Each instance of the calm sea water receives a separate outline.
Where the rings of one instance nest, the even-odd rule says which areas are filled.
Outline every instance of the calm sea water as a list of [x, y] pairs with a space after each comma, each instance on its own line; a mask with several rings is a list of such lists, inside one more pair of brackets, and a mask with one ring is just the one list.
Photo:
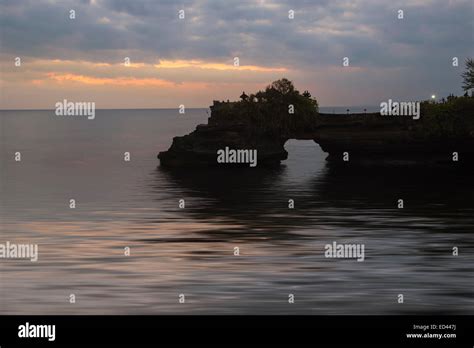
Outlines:
[[[174, 110], [98, 110], [95, 121], [80, 117], [56, 117], [53, 111], [1, 111], [0, 170], [0, 242], [39, 244], [39, 261], [0, 259], [0, 313], [5, 314], [395, 314], [452, 313], [473, 314], [474, 190], [472, 172], [453, 169], [425, 168], [371, 168], [366, 170], [328, 167], [324, 159], [326, 155], [313, 141], [288, 141], [289, 158], [279, 169], [217, 170], [162, 170], [155, 155], [170, 146], [173, 136], [186, 134], [208, 118], [205, 109], [194, 109], [181, 116]], [[334, 241], [341, 243], [360, 243], [365, 245], [365, 262], [324, 258], [324, 246]], [[405, 199], [405, 209], [397, 209], [396, 203], [399, 198]], [[123, 152], [131, 152], [131, 162], [123, 162]], [[178, 303], [178, 294], [186, 294], [186, 304]], [[13, 161], [17, 150], [22, 154], [22, 162]], [[185, 199], [186, 209], [178, 209], [179, 199]], [[76, 304], [69, 304], [69, 294], [76, 294]], [[397, 304], [397, 294], [404, 294], [404, 304]], [[69, 209], [70, 198], [76, 199], [76, 209]], [[288, 304], [289, 293], [295, 294], [295, 304]], [[288, 199], [295, 200], [295, 209], [288, 209]], [[124, 247], [131, 247], [131, 256], [124, 256]], [[453, 246], [459, 247], [459, 256], [452, 256]], [[233, 256], [234, 247], [240, 247], [240, 256]]]

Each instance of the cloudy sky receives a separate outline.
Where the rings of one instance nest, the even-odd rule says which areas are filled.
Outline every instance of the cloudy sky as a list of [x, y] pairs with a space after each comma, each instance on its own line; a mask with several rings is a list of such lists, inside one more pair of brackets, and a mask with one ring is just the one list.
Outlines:
[[[215, 99], [237, 99], [243, 90], [253, 92], [282, 77], [292, 79], [299, 90], [308, 89], [319, 101], [321, 106], [376, 105], [389, 98], [402, 101], [425, 99], [432, 95], [445, 96], [450, 93], [461, 94], [461, 75], [464, 59], [474, 56], [474, 1], [470, 0], [319, 0], [132, 0], [49, 1], [45, 0], [0, 0], [1, 41], [0, 62], [1, 109], [52, 109], [58, 100], [94, 101], [97, 108], [175, 108], [180, 104], [190, 107], [207, 107]], [[343, 57], [349, 57], [349, 67], [343, 67]], [[459, 67], [453, 67], [453, 57], [459, 57]], [[15, 57], [20, 57], [22, 66], [15, 66]], [[239, 58], [240, 66], [234, 67], [234, 56]], [[179, 19], [179, 10], [184, 10], [185, 19]], [[403, 19], [398, 19], [398, 10], [403, 10]], [[289, 10], [294, 10], [294, 19], [289, 18]], [[75, 10], [75, 19], [70, 18], [71, 10]], [[125, 65], [127, 56], [131, 65]]]

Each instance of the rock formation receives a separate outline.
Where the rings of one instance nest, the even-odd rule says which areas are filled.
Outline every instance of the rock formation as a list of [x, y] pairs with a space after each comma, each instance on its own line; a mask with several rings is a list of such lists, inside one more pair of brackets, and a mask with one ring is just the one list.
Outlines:
[[[281, 80], [273, 83], [263, 92], [248, 96], [244, 93], [245, 98], [238, 102], [214, 102], [207, 125], [198, 125], [196, 130], [185, 136], [175, 137], [168, 151], [160, 152], [158, 156], [162, 166], [171, 167], [217, 166], [217, 151], [226, 147], [237, 149], [256, 149], [258, 153], [258, 166], [273, 166], [288, 158], [288, 153], [283, 146], [288, 139], [313, 139], [328, 154], [327, 161], [344, 163], [344, 153], [349, 154], [349, 163], [400, 163], [455, 162], [472, 164], [474, 160], [474, 97], [453, 97], [442, 103], [422, 103], [420, 120], [404, 116], [383, 116], [379, 113], [357, 114], [320, 114], [316, 102], [307, 91], [301, 95], [288, 80]], [[295, 113], [289, 112], [291, 104]]]
[[173, 138], [173, 142], [169, 150], [164, 152], [160, 152], [158, 156], [162, 166], [174, 167], [179, 166], [186, 166], [190, 167], [201, 166], [217, 166], [217, 151], [226, 147], [234, 149], [256, 149], [258, 154], [258, 165], [277, 165], [283, 160], [287, 159], [288, 154], [283, 145], [287, 139], [277, 137], [273, 137], [265, 134], [255, 133], [252, 124], [230, 120], [220, 121], [220, 108], [215, 106], [210, 108], [212, 113], [207, 125], [198, 125], [194, 131], [187, 135]]

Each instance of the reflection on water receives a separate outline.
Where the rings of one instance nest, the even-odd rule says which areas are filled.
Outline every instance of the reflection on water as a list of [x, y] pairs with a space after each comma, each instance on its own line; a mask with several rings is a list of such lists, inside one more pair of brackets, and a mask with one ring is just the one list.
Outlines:
[[[327, 314], [473, 313], [474, 190], [471, 173], [457, 169], [413, 167], [371, 168], [329, 167], [324, 160], [325, 154], [312, 141], [289, 141], [286, 145], [290, 157], [279, 169], [207, 170], [167, 170], [157, 167], [156, 152], [167, 148], [173, 135], [186, 133], [207, 117], [204, 110], [194, 110], [185, 121], [166, 110], [100, 111], [94, 123], [78, 121], [58, 121], [46, 112], [2, 114], [2, 126], [8, 131], [2, 141], [0, 215], [2, 223], [1, 240], [39, 244], [39, 261], [35, 263], [19, 260], [2, 260], [0, 264], [0, 311], [9, 314], [43, 313], [138, 314], [208, 313], [223, 314]], [[365, 262], [324, 258], [324, 244], [333, 243], [365, 243]], [[22, 163], [15, 163], [9, 155], [19, 149], [24, 153]], [[132, 161], [126, 164], [121, 158], [124, 151], [131, 151]], [[78, 201], [76, 210], [68, 209], [67, 202], [72, 197]], [[177, 296], [182, 293], [186, 295], [186, 304], [179, 304]], [[404, 294], [405, 303], [397, 304], [397, 294]], [[70, 293], [76, 294], [76, 304], [68, 303]], [[404, 209], [397, 209], [397, 199], [404, 199]], [[289, 293], [295, 294], [295, 304], [288, 304]], [[459, 247], [459, 256], [452, 256], [453, 245]], [[288, 209], [288, 199], [294, 199], [295, 209]], [[131, 256], [123, 256], [126, 246], [131, 247]], [[180, 199], [185, 199], [185, 209], [177, 207]], [[234, 247], [239, 247], [241, 256], [234, 256]]]

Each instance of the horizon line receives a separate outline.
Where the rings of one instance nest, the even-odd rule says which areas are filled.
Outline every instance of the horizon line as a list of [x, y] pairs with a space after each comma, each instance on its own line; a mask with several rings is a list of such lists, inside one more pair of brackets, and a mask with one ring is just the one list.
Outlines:
[[[179, 107], [172, 108], [168, 107], [152, 107], [150, 108], [97, 108], [94, 110], [178, 110]], [[374, 104], [372, 105], [339, 105], [323, 106], [319, 106], [319, 108], [329, 108], [350, 107], [356, 108], [361, 107], [374, 107], [379, 105]], [[0, 111], [54, 111], [54, 108], [50, 109], [43, 109], [41, 108], [37, 109], [33, 108], [17, 109], [6, 109], [0, 108]], [[186, 109], [210, 109], [210, 105], [206, 107], [186, 107]]]

